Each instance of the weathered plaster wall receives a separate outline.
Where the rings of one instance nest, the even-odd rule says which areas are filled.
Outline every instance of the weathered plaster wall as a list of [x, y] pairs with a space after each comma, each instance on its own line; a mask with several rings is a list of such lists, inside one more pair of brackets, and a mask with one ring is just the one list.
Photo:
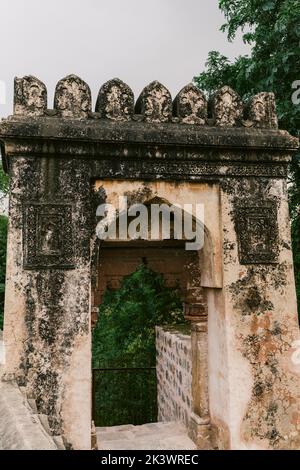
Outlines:
[[[63, 447], [63, 443], [58, 447], [57, 442], [46, 432], [41, 423], [38, 415], [32, 410], [16, 384], [10, 383], [0, 382], [0, 450], [56, 450]], [[0, 369], [0, 374], [3, 372]]]
[[160, 421], [182, 421], [188, 428], [192, 409], [192, 367], [191, 344], [191, 338], [190, 333], [181, 331], [179, 327], [156, 327], [156, 340], [157, 362], [156, 366], [157, 374], [158, 419]]
[[[149, 201], [158, 199], [170, 205], [180, 204], [183, 209], [186, 204], [186, 211], [195, 217], [196, 215], [196, 205], [203, 205], [204, 209], [203, 218], [201, 221], [204, 225], [206, 230], [204, 243], [211, 248], [206, 254], [205, 258], [206, 268], [201, 275], [201, 285], [208, 287], [222, 287], [222, 248], [221, 233], [220, 202], [219, 185], [213, 182], [209, 183], [190, 182], [154, 181], [156, 180], [148, 181], [139, 180], [131, 181], [119, 179], [117, 180], [108, 179], [104, 180], [97, 180], [94, 187], [96, 192], [105, 193], [105, 203], [111, 204], [115, 207], [119, 207], [119, 195], [127, 196], [128, 200], [128, 206], [138, 203], [146, 203]], [[205, 238], [209, 235], [209, 239]]]
[[[224, 315], [226, 337], [227, 367], [224, 371], [228, 381], [229, 414], [227, 423], [230, 429], [230, 447], [235, 449], [250, 448], [264, 449], [269, 448], [300, 448], [299, 436], [300, 416], [299, 412], [300, 382], [291, 358], [294, 351], [292, 344], [299, 336], [299, 332], [293, 272], [287, 194], [285, 182], [281, 180], [261, 180], [257, 182], [241, 179], [229, 182], [223, 186], [222, 199], [222, 212], [224, 243], [224, 294], [225, 306], [223, 313], [218, 311], [220, 318]], [[236, 207], [258, 207], [265, 206], [271, 201], [274, 205], [278, 214], [278, 263], [241, 265], [239, 259], [236, 220]], [[239, 236], [251, 237], [250, 231]], [[269, 233], [271, 241], [274, 234]]]
[[229, 372], [228, 347], [230, 346], [227, 342], [227, 327], [225, 313], [224, 299], [222, 290], [208, 290], [207, 296], [208, 312], [208, 379], [209, 409], [212, 426], [212, 433], [214, 445], [220, 449], [230, 449], [230, 431], [229, 426], [230, 422], [229, 418], [230, 414]]

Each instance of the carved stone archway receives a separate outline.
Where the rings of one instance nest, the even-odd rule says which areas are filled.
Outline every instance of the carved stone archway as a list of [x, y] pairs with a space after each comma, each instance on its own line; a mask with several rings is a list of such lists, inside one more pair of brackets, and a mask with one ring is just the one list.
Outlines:
[[[186, 240], [129, 240], [100, 241], [95, 239], [92, 274], [92, 328], [96, 321], [99, 308], [106, 288], [117, 289], [123, 277], [128, 275], [144, 262], [151, 268], [164, 276], [167, 287], [179, 287], [184, 307], [184, 317], [191, 322], [192, 368], [190, 372], [192, 377], [191, 416], [187, 431], [200, 449], [212, 449], [214, 437], [210, 419], [208, 385], [208, 306], [207, 299], [208, 293], [221, 288], [222, 282], [222, 264], [220, 259], [221, 247], [221, 229], [218, 218], [219, 210], [219, 186], [215, 184], [210, 185], [195, 183], [181, 184], [169, 182], [141, 181], [104, 180], [95, 182], [95, 192], [100, 191], [105, 198], [105, 203], [117, 208], [118, 198], [127, 197], [131, 204], [142, 204], [150, 209], [151, 204], [164, 205], [173, 209], [175, 204], [183, 209], [186, 204], [195, 210], [196, 204], [206, 207], [210, 215], [205, 226], [205, 213], [202, 221], [197, 221], [203, 225], [203, 244], [199, 250], [186, 251]], [[111, 224], [118, 228], [118, 222], [110, 220]], [[149, 217], [149, 232], [151, 232], [151, 217]], [[174, 229], [171, 222], [171, 233]]]
[[[4, 330], [6, 352], [5, 379], [17, 381], [37, 403], [39, 413], [48, 415], [52, 433], [63, 435], [68, 448], [90, 449], [91, 406], [90, 401], [91, 372], [87, 364], [91, 364], [91, 265], [97, 205], [104, 201], [110, 186], [118, 185], [118, 192], [128, 193], [147, 185], [161, 197], [169, 201], [194, 197], [205, 202], [207, 232], [203, 252], [202, 286], [207, 289], [208, 315], [208, 336], [205, 322], [195, 325], [193, 340], [200, 344], [199, 353], [207, 351], [207, 362], [200, 357], [199, 370], [195, 376], [208, 384], [202, 388], [197, 378], [194, 383], [195, 403], [194, 437], [204, 430], [209, 416], [215, 447], [230, 449], [290, 449], [300, 447], [298, 431], [300, 411], [299, 365], [294, 361], [295, 342], [299, 337], [289, 222], [286, 179], [288, 165], [299, 144], [298, 140], [277, 129], [274, 96], [268, 93], [260, 94], [244, 105], [236, 93], [228, 87], [223, 87], [212, 96], [208, 105], [203, 94], [191, 85], [183, 89], [173, 102], [167, 89], [158, 82], [153, 82], [144, 89], [134, 108], [133, 93], [120, 79], [107, 82], [100, 91], [95, 114], [92, 110], [89, 86], [73, 74], [58, 82], [55, 97], [55, 110], [47, 110], [47, 93], [45, 85], [32, 76], [16, 80], [14, 115], [0, 122], [0, 135], [3, 163], [10, 176], [10, 191], [7, 277]], [[94, 192], [95, 183], [100, 181], [107, 190]], [[199, 438], [199, 445], [205, 448], [205, 435], [204, 431]]]

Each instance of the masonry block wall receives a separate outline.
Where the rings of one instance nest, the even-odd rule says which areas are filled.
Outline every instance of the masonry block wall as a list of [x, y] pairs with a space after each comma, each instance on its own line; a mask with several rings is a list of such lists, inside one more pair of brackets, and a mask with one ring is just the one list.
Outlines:
[[191, 337], [188, 331], [188, 326], [181, 327], [156, 327], [157, 377], [158, 418], [158, 421], [180, 421], [184, 423], [188, 429], [192, 410], [192, 366]]
[[149, 268], [158, 273], [162, 274], [166, 287], [178, 290], [183, 303], [184, 314], [188, 317], [196, 317], [201, 312], [206, 312], [206, 299], [204, 290], [195, 278], [192, 266], [199, 264], [197, 253], [185, 250], [184, 242], [168, 241], [170, 242], [157, 242], [153, 244], [134, 242], [130, 244], [115, 243], [113, 242], [104, 244], [99, 254], [99, 260], [96, 272], [96, 277], [92, 292], [93, 296], [93, 308], [92, 324], [94, 325], [97, 319], [98, 308], [102, 301], [106, 289], [110, 289], [114, 290], [120, 288], [122, 279], [132, 273], [142, 264], [146, 264]]

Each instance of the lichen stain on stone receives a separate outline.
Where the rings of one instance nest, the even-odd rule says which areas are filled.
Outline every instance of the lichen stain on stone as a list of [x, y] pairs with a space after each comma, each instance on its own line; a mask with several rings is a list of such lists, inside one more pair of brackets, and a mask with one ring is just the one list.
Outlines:
[[266, 313], [263, 318], [255, 315], [248, 317], [248, 326], [245, 331], [250, 330], [251, 334], [238, 334], [242, 355], [247, 358], [252, 367], [252, 375], [253, 379], [252, 396], [242, 423], [242, 436], [245, 441], [255, 440], [259, 439], [268, 441], [271, 448], [282, 448], [291, 446], [286, 440], [284, 429], [290, 429], [290, 424], [286, 423], [287, 416], [291, 413], [295, 416], [298, 411], [292, 409], [293, 398], [288, 390], [292, 379], [283, 369], [278, 357], [290, 349], [290, 344], [287, 337], [287, 331], [285, 327], [272, 319], [272, 313]]
[[290, 350], [292, 338], [291, 333], [285, 323], [284, 318], [274, 318], [274, 308], [272, 300], [267, 293], [276, 290], [283, 293], [287, 283], [287, 274], [288, 266], [284, 263], [276, 265], [268, 265], [248, 266], [239, 280], [231, 284], [228, 289], [231, 295], [234, 308], [241, 313], [240, 319], [236, 321], [236, 335], [238, 347], [242, 354], [251, 364], [253, 381], [251, 398], [241, 425], [241, 438], [248, 443], [261, 440], [260, 445], [278, 449], [291, 448], [291, 424], [288, 416], [298, 417], [297, 403], [292, 404], [291, 383], [295, 386], [297, 379], [288, 372], [281, 362], [281, 358]]
[[267, 287], [264, 280], [266, 273], [260, 266], [258, 269], [249, 268], [246, 275], [237, 281], [231, 284], [228, 289], [232, 296], [235, 307], [240, 311], [242, 315], [253, 315], [251, 314], [259, 315], [269, 311], [273, 310], [274, 306], [270, 299], [268, 299]]
[[[277, 358], [279, 352], [282, 353], [290, 348], [287, 341], [282, 338], [279, 332], [278, 324], [271, 319], [271, 315], [267, 315], [267, 319], [262, 320], [254, 315], [250, 321], [251, 334], [239, 334], [239, 340], [241, 344], [241, 350], [252, 366], [253, 383], [252, 392], [252, 396], [246, 413], [243, 420], [242, 429], [243, 439], [247, 441], [254, 439], [268, 440], [270, 447], [281, 448], [284, 444], [284, 437], [282, 431], [284, 428], [284, 424], [282, 417], [285, 416], [288, 410], [284, 403], [284, 399], [291, 398], [286, 393], [287, 387], [289, 382], [285, 373], [281, 370], [281, 366]], [[282, 332], [284, 335], [284, 327]]]
[[86, 331], [84, 319], [76, 316], [76, 307], [72, 312], [74, 316], [73, 321], [69, 318], [70, 314], [64, 307], [64, 294], [66, 290], [65, 272], [50, 270], [32, 276], [27, 288], [25, 320], [28, 338], [25, 345], [21, 366], [25, 376], [27, 376], [26, 380], [19, 378], [19, 383], [26, 386], [27, 394], [36, 400], [38, 412], [48, 416], [50, 428], [54, 434], [60, 435], [62, 423], [60, 413], [61, 399], [63, 387], [62, 379], [64, 371], [68, 366], [68, 359], [72, 352], [75, 339], [80, 332]]
[[153, 197], [153, 193], [151, 188], [149, 187], [147, 183], [143, 183], [143, 184], [138, 190], [125, 192], [124, 194], [127, 198], [128, 206], [129, 206], [140, 203], [144, 203], [151, 199]]
[[229, 238], [230, 236], [230, 231], [225, 227], [223, 227], [223, 260], [224, 266], [235, 264], [237, 260], [236, 255], [236, 243]]

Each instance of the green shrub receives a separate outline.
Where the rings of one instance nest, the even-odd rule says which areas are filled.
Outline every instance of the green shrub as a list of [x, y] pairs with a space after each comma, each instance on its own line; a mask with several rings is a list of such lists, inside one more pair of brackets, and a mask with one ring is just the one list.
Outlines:
[[99, 318], [93, 333], [93, 367], [149, 367], [155, 365], [155, 325], [184, 323], [183, 311], [178, 289], [166, 288], [163, 276], [151, 270], [146, 265], [141, 265], [134, 273], [123, 279], [120, 289], [115, 291], [107, 290], [104, 296], [104, 300], [99, 310]]
[[[93, 418], [97, 426], [109, 426], [125, 424], [142, 424], [146, 422], [157, 421], [157, 404], [156, 375], [155, 370], [125, 370], [126, 368], [155, 367], [156, 363], [155, 334], [155, 326], [164, 324], [173, 325], [184, 322], [183, 311], [178, 289], [171, 289], [166, 287], [163, 277], [142, 264], [134, 273], [123, 279], [120, 289], [115, 291], [107, 290], [104, 296], [104, 300], [99, 310], [99, 318], [93, 332], [93, 367], [108, 369], [104, 371], [94, 371], [94, 411]], [[121, 367], [122, 371], [110, 370]]]

